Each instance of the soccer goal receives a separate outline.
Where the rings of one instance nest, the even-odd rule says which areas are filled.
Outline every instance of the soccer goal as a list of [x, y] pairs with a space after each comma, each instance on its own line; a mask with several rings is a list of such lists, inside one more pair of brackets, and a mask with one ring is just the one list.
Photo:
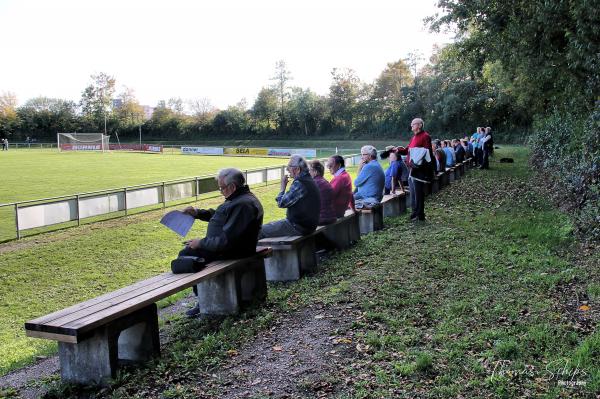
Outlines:
[[109, 151], [109, 143], [110, 135], [105, 135], [102, 133], [57, 133], [57, 146], [60, 151]]

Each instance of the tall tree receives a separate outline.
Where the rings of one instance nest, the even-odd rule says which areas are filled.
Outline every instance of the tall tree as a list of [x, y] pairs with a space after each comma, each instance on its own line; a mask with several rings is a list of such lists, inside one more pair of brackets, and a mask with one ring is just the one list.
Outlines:
[[112, 108], [112, 99], [114, 95], [116, 82], [115, 78], [103, 72], [91, 76], [92, 82], [83, 90], [80, 102], [80, 107], [84, 121], [88, 126], [88, 128], [98, 131], [105, 131], [106, 122], [110, 119]]
[[289, 96], [288, 87], [288, 82], [292, 80], [291, 73], [287, 68], [287, 66], [284, 60], [281, 60], [276, 63], [275, 71], [275, 75], [270, 79], [274, 81], [273, 88], [277, 91], [279, 99], [279, 128], [281, 129], [284, 124], [285, 120], [285, 104]]
[[11, 136], [15, 132], [19, 125], [19, 119], [16, 111], [17, 103], [17, 98], [15, 94], [10, 92], [3, 92], [0, 96], [0, 136], [5, 137]]
[[331, 73], [332, 77], [332, 83], [330, 87], [329, 100], [331, 111], [331, 116], [336, 124], [349, 132], [352, 130], [352, 123], [354, 116], [355, 108], [357, 105], [361, 89], [361, 82], [354, 70], [347, 68], [340, 69], [334, 68]]

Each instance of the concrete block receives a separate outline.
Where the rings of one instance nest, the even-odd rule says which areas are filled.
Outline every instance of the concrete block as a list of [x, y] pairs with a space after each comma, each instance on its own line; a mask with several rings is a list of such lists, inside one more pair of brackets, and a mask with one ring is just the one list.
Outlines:
[[431, 190], [432, 194], [439, 192], [439, 177], [435, 176], [433, 181], [431, 185]]
[[399, 196], [391, 195], [385, 195], [382, 201], [383, 211], [383, 217], [394, 217], [400, 215], [400, 199], [405, 200]]
[[375, 231], [383, 229], [383, 207], [379, 204], [366, 212], [361, 210], [359, 214], [359, 219], [360, 233], [364, 235], [369, 233]]
[[106, 385], [115, 376], [120, 361], [131, 362], [137, 362], [146, 361], [160, 354], [157, 309], [157, 305], [153, 304], [110, 322], [90, 332], [88, 336], [79, 343], [71, 343], [59, 342], [59, 355], [61, 370], [61, 377], [65, 382], [88, 385], [93, 384]]
[[455, 181], [455, 177], [454, 168], [450, 168], [446, 170], [446, 174], [448, 175], [448, 182], [449, 184]]
[[240, 297], [243, 304], [255, 301], [264, 301], [267, 296], [267, 283], [264, 264], [264, 259], [257, 259], [240, 268], [236, 269], [236, 275], [237, 289]]
[[198, 295], [197, 298], [201, 314], [210, 315], [225, 315], [234, 314], [238, 312], [240, 308], [240, 299], [238, 293], [235, 269], [207, 280], [204, 280], [197, 284]]
[[267, 281], [294, 281], [299, 279], [303, 274], [312, 273], [317, 270], [317, 261], [315, 239], [313, 235], [304, 237], [301, 241], [291, 246], [285, 246], [281, 249], [273, 245], [273, 253], [271, 257], [266, 259], [264, 263], [266, 276]]

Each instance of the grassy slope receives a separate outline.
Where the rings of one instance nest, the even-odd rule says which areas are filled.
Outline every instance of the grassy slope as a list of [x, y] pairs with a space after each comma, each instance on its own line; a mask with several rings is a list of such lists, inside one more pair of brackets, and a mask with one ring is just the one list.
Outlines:
[[[365, 315], [353, 324], [349, 332], [364, 349], [363, 353], [335, 377], [337, 397], [459, 397], [587, 396], [600, 389], [600, 333], [578, 328], [584, 314], [572, 302], [572, 290], [587, 294], [594, 310], [600, 296], [600, 284], [596, 266], [600, 260], [599, 252], [581, 253], [570, 237], [570, 224], [566, 217], [553, 209], [531, 188], [525, 150], [508, 148], [497, 156], [514, 156], [518, 163], [511, 165], [494, 165], [491, 171], [472, 171], [469, 176], [432, 198], [427, 205], [428, 223], [414, 228], [404, 218], [388, 219], [386, 230], [365, 237], [357, 247], [336, 256], [324, 264], [319, 274], [290, 285], [270, 286], [269, 304], [215, 324], [199, 321], [176, 321], [172, 327], [175, 338], [166, 349], [162, 359], [151, 367], [123, 375], [109, 394], [115, 397], [139, 397], [154, 396], [161, 392], [179, 397], [197, 397], [204, 387], [198, 384], [200, 370], [212, 367], [227, 357], [226, 351], [239, 345], [270, 325], [274, 318], [313, 303], [339, 306], [353, 300]], [[84, 233], [79, 239], [84, 251], [102, 252], [118, 272], [113, 277], [133, 280], [162, 270], [177, 246], [177, 240], [151, 222], [136, 223], [121, 229], [81, 228]], [[558, 376], [558, 368], [573, 371], [576, 365], [583, 374], [573, 379], [587, 384], [584, 388], [566, 389], [557, 386], [557, 380], [569, 380], [568, 376]], [[93, 281], [77, 295], [85, 297], [95, 295], [88, 288], [104, 291], [119, 285], [116, 280], [105, 280], [100, 287]], [[38, 251], [7, 253], [14, 265], [22, 257], [32, 260]], [[46, 301], [30, 312], [36, 315], [53, 306]], [[270, 205], [266, 213], [274, 218], [282, 214]], [[67, 394], [62, 385], [54, 391], [57, 395]], [[132, 263], [126, 259], [137, 251], [138, 255]], [[61, 248], [48, 248], [49, 257]], [[103, 251], [92, 249], [100, 241]], [[17, 299], [8, 309], [19, 306]], [[102, 234], [111, 244], [102, 243]], [[273, 195], [271, 187], [264, 195]], [[24, 275], [13, 280], [25, 280]]]

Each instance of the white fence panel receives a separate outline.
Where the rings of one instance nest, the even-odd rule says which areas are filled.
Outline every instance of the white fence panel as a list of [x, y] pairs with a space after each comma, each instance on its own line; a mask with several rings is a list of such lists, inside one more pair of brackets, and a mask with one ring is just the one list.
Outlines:
[[276, 168], [278, 169], [268, 169], [267, 172], [267, 180], [269, 181], [281, 179], [281, 168]]
[[127, 208], [131, 209], [151, 205], [155, 205], [161, 203], [161, 193], [162, 187], [152, 187], [150, 188], [127, 191]]
[[124, 202], [124, 192], [119, 192], [117, 193], [113, 193], [100, 196], [81, 198], [79, 208], [80, 218], [84, 218], [101, 215], [113, 212], [121, 211], [125, 209]]
[[166, 201], [170, 201], [177, 200], [194, 196], [195, 194], [194, 185], [195, 187], [195, 181], [188, 182], [184, 182], [175, 184], [170, 184], [165, 186], [165, 193]]
[[38, 205], [20, 208], [18, 210], [19, 230], [29, 229], [39, 227], [51, 225], [71, 221], [77, 219], [77, 201], [74, 199], [54, 203]]
[[262, 183], [264, 182], [263, 177], [264, 172], [265, 171], [262, 170], [258, 171], [252, 171], [247, 173], [246, 184], [251, 185], [255, 184]]

